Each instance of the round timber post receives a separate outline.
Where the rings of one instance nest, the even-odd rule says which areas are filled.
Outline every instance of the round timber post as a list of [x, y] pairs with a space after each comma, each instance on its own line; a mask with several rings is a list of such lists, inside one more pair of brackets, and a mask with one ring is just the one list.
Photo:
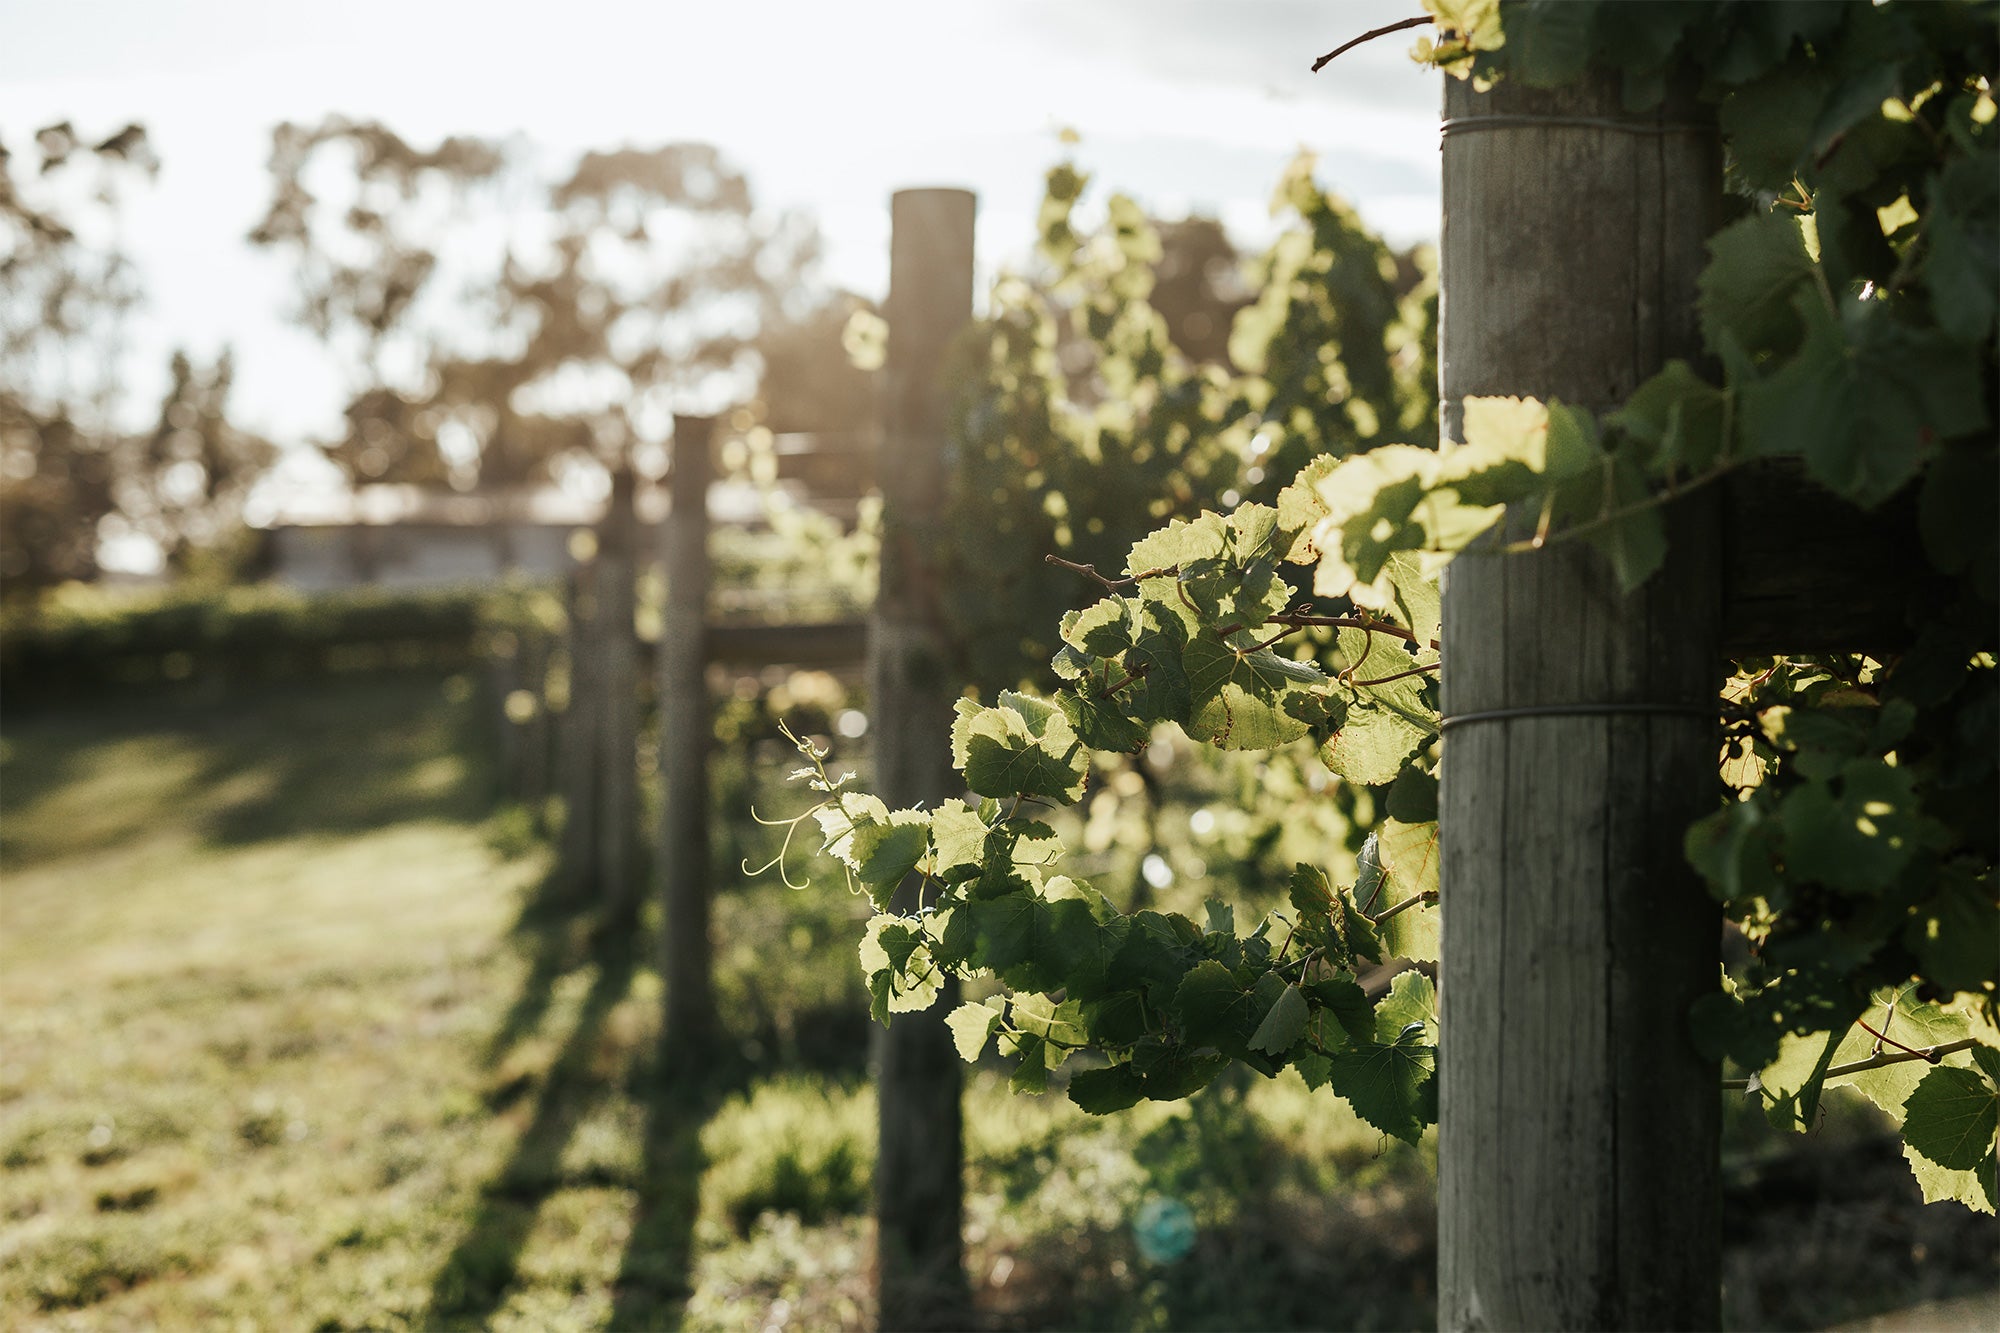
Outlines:
[[635, 625], [637, 533], [635, 474], [628, 463], [613, 471], [609, 504], [601, 526], [597, 564], [597, 702], [601, 710], [597, 872], [600, 877], [603, 907], [608, 920], [627, 923], [635, 918], [641, 898], [638, 863], [638, 644]]
[[[949, 347], [971, 318], [975, 197], [957, 188], [898, 191], [893, 197], [885, 414], [880, 476], [884, 504], [879, 593], [871, 619], [869, 668], [875, 789], [891, 807], [931, 806], [962, 791], [949, 762], [955, 691], [948, 672], [935, 551], [947, 492], [945, 359]], [[944, 1020], [957, 998], [951, 983], [931, 1011], [898, 1015], [876, 1039], [879, 1139], [876, 1185], [878, 1322], [884, 1330], [964, 1327], [967, 1321], [967, 1296], [962, 1263], [962, 1069]], [[919, 883], [914, 875], [895, 892], [891, 908], [900, 913], [917, 911]]]
[[666, 597], [658, 664], [659, 770], [664, 794], [659, 847], [664, 913], [662, 967], [665, 980], [664, 1043], [670, 1052], [689, 1055], [705, 1045], [716, 1029], [711, 961], [708, 750], [712, 724], [707, 688], [708, 509], [713, 418], [675, 416], [668, 513], [661, 537]]
[[[1635, 594], [1621, 595], [1607, 562], [1578, 540], [1523, 556], [1467, 553], [1446, 570], [1443, 609], [1442, 925], [1439, 1322], [1444, 1329], [1717, 1328], [1719, 1317], [1719, 1071], [1696, 1054], [1686, 1033], [1689, 1004], [1716, 985], [1720, 917], [1680, 852], [1684, 829], [1716, 801], [1720, 672], [1717, 516], [1711, 495], [1669, 509], [1667, 566]], [[1463, 397], [1524, 394], [1604, 411], [1672, 357], [1699, 357], [1694, 282], [1718, 214], [1721, 172], [1710, 119], [1683, 95], [1640, 117], [1623, 111], [1616, 80], [1596, 78], [1554, 93], [1504, 83], [1484, 94], [1447, 79], [1443, 147], [1441, 386], [1446, 438], [1458, 440]]]

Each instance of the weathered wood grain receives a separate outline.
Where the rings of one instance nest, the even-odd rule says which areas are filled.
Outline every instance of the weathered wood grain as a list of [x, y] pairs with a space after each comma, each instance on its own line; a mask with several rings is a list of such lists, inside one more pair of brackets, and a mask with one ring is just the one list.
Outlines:
[[[1720, 674], [1719, 512], [1712, 494], [1675, 507], [1668, 567], [1638, 594], [1621, 597], [1604, 562], [1572, 543], [1524, 557], [1462, 556], [1445, 574], [1443, 707], [1447, 718], [1496, 709], [1549, 708], [1551, 713], [1464, 723], [1449, 731], [1443, 758], [1440, 1201], [1440, 1326], [1449, 1329], [1706, 1328], [1718, 1321], [1718, 1071], [1698, 1058], [1684, 1034], [1689, 1002], [1714, 984], [1719, 918], [1677, 849], [1682, 829], [1713, 802], [1718, 744], [1712, 711], [1565, 715], [1560, 709], [1610, 703], [1667, 707], [1711, 704]], [[1699, 355], [1692, 298], [1721, 183], [1714, 139], [1685, 102], [1662, 110], [1649, 133], [1561, 122], [1562, 118], [1625, 120], [1614, 81], [1547, 94], [1506, 84], [1486, 94], [1446, 81], [1441, 379], [1450, 434], [1466, 395], [1527, 394], [1603, 409], [1615, 405], [1668, 357]], [[1545, 120], [1467, 130], [1466, 119], [1498, 115]]]
[[[946, 402], [943, 375], [948, 348], [971, 317], [975, 199], [966, 190], [904, 190], [893, 195], [888, 350], [881, 477], [884, 528], [880, 582], [869, 642], [875, 789], [890, 806], [930, 805], [961, 790], [948, 761], [954, 689], [949, 679], [934, 549], [946, 498]], [[882, 1329], [963, 1328], [970, 1317], [962, 1262], [962, 1069], [943, 1018], [957, 999], [955, 985], [929, 1012], [900, 1015], [877, 1037], [879, 1144], [875, 1184], [879, 1321]], [[900, 886], [892, 904], [897, 911], [916, 910], [915, 880]]]

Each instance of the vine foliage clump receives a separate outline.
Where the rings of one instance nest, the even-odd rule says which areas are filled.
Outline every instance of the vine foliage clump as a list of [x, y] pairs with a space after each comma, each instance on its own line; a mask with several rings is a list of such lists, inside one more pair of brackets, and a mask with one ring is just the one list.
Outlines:
[[[1420, 969], [1364, 992], [1362, 964], [1437, 956], [1437, 570], [1512, 510], [1536, 519], [1520, 549], [1579, 539], [1598, 549], [1628, 589], [1650, 578], [1665, 554], [1664, 504], [1743, 468], [1788, 458], [1823, 488], [1868, 511], [1914, 489], [1923, 548], [1945, 594], [1913, 607], [1906, 651], [1737, 661], [1716, 705], [1725, 727], [1718, 809], [1687, 831], [1687, 853], [1743, 939], [1743, 958], [1689, 1017], [1696, 1045], [1735, 1066], [1776, 1124], [1810, 1127], [1825, 1087], [1851, 1083], [1898, 1121], [1924, 1195], [1994, 1211], [2000, 1065], [1996, 620], [2000, 263], [2000, 8], [1991, 3], [1625, 4], [1427, 0], [1437, 31], [1415, 53], [1457, 77], [1556, 86], [1609, 70], [1636, 114], [1691, 77], [1719, 119], [1738, 216], [1712, 238], [1698, 299], [1705, 363], [1671, 362], [1612, 413], [1514, 397], [1467, 400], [1460, 439], [1422, 448], [1415, 417], [1361, 426], [1328, 382], [1274, 381], [1235, 396], [1293, 435], [1340, 430], [1350, 446], [1309, 449], [1277, 492], [1183, 516], [1129, 544], [1117, 573], [1064, 557], [1102, 596], [1062, 617], [1052, 694], [960, 703], [951, 744], [970, 797], [898, 812], [813, 768], [823, 844], [878, 906], [861, 950], [876, 1017], [929, 1006], [944, 975], [994, 974], [1006, 989], [949, 1016], [968, 1060], [996, 1041], [1027, 1090], [1082, 1052], [1068, 1094], [1091, 1112], [1189, 1095], [1234, 1061], [1270, 1076], [1289, 1064], [1386, 1133], [1413, 1140], [1436, 1115], [1434, 992]], [[1161, 911], [1120, 912], [1088, 882], [1060, 873], [1062, 848], [1042, 812], [1083, 797], [1094, 752], [1132, 752], [1165, 723], [1218, 750], [1294, 752], [1309, 745], [1344, 783], [1381, 790], [1386, 805], [1350, 885], [1299, 864], [1282, 908], [1240, 933], [1231, 908], [1213, 903], [1204, 922]], [[1342, 292], [1346, 261], [1294, 265], [1282, 285]], [[1227, 412], [1195, 412], [1181, 423], [1193, 440], [1240, 428]], [[1107, 420], [1145, 398], [1149, 369], [1106, 397]], [[890, 913], [890, 892], [910, 874], [925, 886], [918, 911]], [[1106, 309], [1088, 331], [1115, 340], [1129, 315]], [[1243, 358], [1250, 380], [1280, 363]], [[1046, 341], [1007, 354], [1035, 364]]]

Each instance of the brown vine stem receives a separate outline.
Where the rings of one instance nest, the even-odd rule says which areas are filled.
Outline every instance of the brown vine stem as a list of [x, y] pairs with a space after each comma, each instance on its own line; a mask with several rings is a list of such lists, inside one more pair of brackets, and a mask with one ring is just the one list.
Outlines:
[[1331, 61], [1347, 51], [1382, 36], [1432, 23], [1433, 19], [1427, 14], [1382, 26], [1363, 33], [1317, 59], [1311, 66], [1312, 72], [1316, 73]]
[[[1267, 623], [1289, 626], [1296, 628], [1311, 627], [1353, 628], [1387, 635], [1401, 640], [1413, 646], [1419, 646], [1419, 642], [1413, 633], [1391, 624], [1366, 618], [1322, 616], [1296, 612], [1289, 612], [1270, 617]], [[1434, 650], [1440, 646], [1436, 640], [1430, 640], [1426, 646]]]
[[[1901, 1053], [1883, 1053], [1861, 1060], [1828, 1069], [1822, 1077], [1823, 1080], [1913, 1061], [1922, 1060], [1935, 1064], [1945, 1056], [1980, 1045], [1976, 1038], [1967, 1038], [1921, 1050], [1907, 1048]], [[1748, 1091], [1750, 1079], [1723, 1080], [1722, 1087], [1724, 1091]]]
[[1884, 1044], [1918, 1057], [1929, 1059], [1932, 1063], [1936, 1063], [1936, 1058], [1919, 1049], [1907, 1045], [1887, 1036], [1884, 1032], [1878, 1030], [1863, 1020], [1857, 1020], [1855, 1024], [1877, 1039], [1877, 1051]]
[[1390, 675], [1369, 680], [1353, 681], [1348, 682], [1357, 687], [1366, 687], [1384, 684], [1405, 678], [1438, 670], [1441, 666], [1441, 661], [1420, 665]]
[[1101, 574], [1090, 564], [1074, 562], [1052, 554], [1045, 554], [1045, 562], [1090, 577], [1108, 590], [1134, 585], [1146, 579], [1178, 573], [1178, 569], [1170, 566], [1147, 570], [1131, 576], [1112, 579]]
[[1363, 627], [1366, 636], [1362, 653], [1355, 661], [1339, 674], [1339, 678], [1343, 683], [1352, 684], [1354, 673], [1358, 671], [1372, 653], [1374, 634], [1372, 627]]
[[1434, 905], [1439, 897], [1435, 891], [1425, 891], [1383, 910], [1380, 914], [1368, 917], [1372, 924], [1378, 925], [1411, 908], [1422, 905]]
[[1661, 507], [1736, 470], [1747, 460], [1727, 459], [1677, 485], [1672, 485], [1640, 502], [1606, 511], [1587, 521], [1552, 533], [1507, 543], [1494, 549], [1500, 554], [1523, 554], [1583, 535], [1645, 510]]

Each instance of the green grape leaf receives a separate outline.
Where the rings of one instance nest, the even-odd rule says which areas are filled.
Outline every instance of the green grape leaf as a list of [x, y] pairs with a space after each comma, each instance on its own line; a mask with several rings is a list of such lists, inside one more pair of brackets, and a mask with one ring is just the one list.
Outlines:
[[944, 977], [941, 968], [933, 961], [920, 924], [914, 919], [881, 914], [871, 919], [859, 945], [860, 964], [871, 989], [871, 997], [888, 1013], [921, 1011], [930, 1007], [938, 998]]
[[961, 800], [952, 799], [942, 802], [930, 819], [930, 838], [934, 851], [934, 873], [942, 882], [955, 883], [978, 877], [984, 861], [988, 830], [987, 824]]
[[1298, 984], [1287, 985], [1260, 1022], [1250, 1039], [1250, 1049], [1281, 1056], [1304, 1036], [1309, 1011], [1307, 1001]]
[[1176, 569], [1199, 560], [1218, 558], [1229, 548], [1230, 542], [1223, 518], [1215, 513], [1204, 513], [1192, 522], [1178, 520], [1142, 539], [1131, 548], [1125, 573], [1134, 576], [1160, 569]]
[[1796, 166], [1813, 145], [1812, 132], [1834, 83], [1832, 77], [1820, 68], [1793, 62], [1732, 91], [1723, 101], [1718, 117], [1739, 171], [1750, 185], [1767, 190], [1779, 190], [1790, 184]]
[[1318, 565], [1322, 554], [1312, 538], [1315, 531], [1330, 511], [1316, 490], [1317, 483], [1326, 477], [1340, 461], [1336, 455], [1322, 454], [1314, 457], [1279, 493], [1277, 506], [1279, 543], [1283, 549], [1283, 559], [1291, 564]]
[[1063, 907], [1055, 911], [1050, 928], [1037, 954], [1046, 970], [1061, 978], [1069, 995], [1081, 1000], [1094, 999], [1112, 990], [1117, 961], [1131, 933], [1132, 918], [1117, 914], [1100, 922], [1085, 904], [1082, 913]]
[[1435, 821], [1419, 824], [1408, 824], [1392, 817], [1383, 821], [1378, 829], [1378, 854], [1383, 869], [1385, 886], [1382, 902], [1376, 906], [1377, 911], [1409, 898], [1439, 891], [1439, 826]]
[[1221, 962], [1206, 959], [1188, 971], [1175, 992], [1174, 1007], [1180, 1016], [1185, 1040], [1192, 1046], [1218, 1045], [1226, 1047], [1240, 1042], [1249, 1029], [1252, 1016], [1252, 996]]
[[1994, 1152], [1996, 1131], [2000, 1131], [2000, 1093], [1976, 1070], [1954, 1067], [1938, 1067], [1926, 1074], [1905, 1103], [1903, 1135], [1912, 1150], [1947, 1170], [1970, 1170]]
[[1114, 698], [1100, 695], [1093, 686], [1087, 685], [1081, 690], [1064, 690], [1058, 697], [1058, 703], [1082, 744], [1091, 751], [1132, 752], [1143, 747], [1150, 739], [1151, 727], [1129, 717]]
[[1233, 509], [1227, 519], [1231, 553], [1236, 561], [1243, 564], [1280, 559], [1284, 552], [1278, 509], [1271, 506], [1246, 502]]
[[1378, 785], [1391, 782], [1428, 735], [1426, 730], [1410, 721], [1401, 711], [1351, 703], [1339, 728], [1320, 749], [1322, 761], [1335, 773], [1355, 785]]
[[1787, 1034], [1780, 1040], [1777, 1058], [1758, 1072], [1758, 1083], [1766, 1103], [1766, 1118], [1773, 1127], [1802, 1133], [1817, 1128], [1817, 1111], [1825, 1076], [1844, 1035], [1844, 1029], [1829, 1033]]
[[815, 810], [814, 817], [822, 832], [824, 851], [838, 859], [851, 870], [858, 866], [854, 848], [854, 835], [860, 827], [887, 821], [889, 813], [887, 806], [879, 797], [859, 792], [842, 792]]
[[[1305, 988], [1310, 999], [1324, 1011], [1332, 1014], [1340, 1029], [1352, 1042], [1369, 1042], [1375, 1039], [1376, 1029], [1374, 1007], [1360, 986], [1350, 974], [1344, 974], [1308, 983]], [[1335, 1044], [1327, 1040], [1331, 1035], [1322, 1028], [1318, 1034], [1323, 1044]]]
[[929, 835], [932, 816], [922, 811], [898, 810], [890, 813], [885, 823], [858, 824], [852, 832], [851, 861], [857, 878], [868, 888], [870, 898], [878, 910], [886, 910], [893, 894], [905, 877], [911, 873], [929, 850]]
[[1956, 1201], [1976, 1212], [1993, 1216], [2000, 1201], [2000, 1185], [1996, 1185], [1996, 1172], [2000, 1172], [2000, 1155], [1990, 1151], [1985, 1159], [1970, 1170], [1957, 1171], [1940, 1166], [1905, 1143], [1902, 1148], [1920, 1188], [1925, 1203]]
[[[1916, 998], [1917, 983], [1910, 983], [1894, 991], [1880, 991], [1871, 999], [1875, 1012], [1867, 1020], [1873, 1027], [1907, 1046], [1921, 1049], [1953, 1043], [1969, 1036], [1972, 1030], [1966, 1016]], [[1836, 1084], [1849, 1084], [1899, 1122], [1905, 1102], [1932, 1067], [1918, 1060], [1880, 1067], [1832, 1080]], [[1842, 1065], [1863, 1060], [1874, 1053], [1878, 1039], [1857, 1024], [1847, 1034], [1832, 1063]], [[1893, 1007], [1886, 1019], [1882, 1011], [1893, 996]], [[1964, 1061], [1964, 1056], [1949, 1056], [1946, 1062], [1954, 1064]]]
[[1873, 507], [1907, 483], [1940, 441], [1979, 430], [1985, 423], [1982, 382], [1975, 350], [1933, 333], [1903, 329], [1873, 302], [1850, 304], [1846, 320], [1833, 312], [1815, 290], [1802, 290], [1793, 297], [1793, 308], [1807, 335], [1797, 353], [1775, 372], [1743, 389], [1745, 435], [1755, 454], [1800, 454], [1813, 478], [1856, 503]]
[[1707, 242], [1711, 259], [1697, 279], [1697, 304], [1704, 341], [1713, 348], [1727, 338], [1746, 348], [1771, 348], [1783, 351], [1796, 345], [1800, 332], [1792, 298], [1799, 289], [1812, 281], [1813, 265], [1794, 220], [1772, 213], [1759, 213], [1725, 227]]
[[988, 1040], [1001, 1024], [1002, 1014], [984, 1004], [974, 1001], [960, 1004], [947, 1017], [946, 1022], [952, 1034], [955, 1047], [961, 1059], [969, 1063], [978, 1060]]
[[1421, 555], [1405, 551], [1391, 555], [1385, 563], [1385, 571], [1390, 579], [1393, 592], [1392, 610], [1415, 637], [1417, 651], [1435, 646], [1440, 631], [1441, 609], [1440, 579], [1436, 571], [1425, 571]]
[[1903, 943], [1917, 959], [1921, 974], [1944, 991], [1980, 993], [1990, 988], [2000, 967], [2000, 954], [1994, 946], [2000, 939], [2000, 903], [1995, 902], [1991, 876], [1983, 882], [1958, 865], [1948, 865], [1939, 871], [1939, 890], [1916, 908], [1903, 933]]
[[1435, 1048], [1422, 1043], [1421, 1035], [1410, 1033], [1390, 1044], [1366, 1043], [1331, 1055], [1328, 1080], [1334, 1092], [1344, 1098], [1361, 1119], [1381, 1132], [1414, 1144], [1420, 1139], [1424, 1125], [1436, 1122]]
[[1564, 0], [1526, 0], [1511, 7], [1504, 19], [1509, 70], [1530, 87], [1555, 89], [1577, 81], [1585, 71], [1591, 54], [1593, 30], [1598, 13], [1596, 6], [1572, 4]]
[[1291, 714], [1285, 706], [1288, 696], [1311, 690], [1325, 681], [1316, 667], [1279, 657], [1268, 649], [1246, 653], [1205, 635], [1189, 640], [1182, 655], [1191, 697], [1191, 710], [1184, 728], [1192, 739], [1206, 741], [1224, 749], [1274, 749], [1308, 734], [1308, 724]]
[[1417, 748], [1437, 732], [1437, 715], [1427, 696], [1427, 676], [1415, 672], [1419, 662], [1399, 641], [1385, 634], [1343, 627], [1337, 641], [1348, 666], [1345, 682], [1335, 682], [1334, 692], [1346, 695], [1347, 707], [1341, 727], [1322, 748], [1322, 758], [1333, 771], [1354, 784], [1379, 785], [1392, 782]]
[[1395, 975], [1387, 993], [1376, 1003], [1374, 1011], [1374, 1038], [1382, 1044], [1394, 1044], [1409, 1035], [1434, 1044], [1436, 1036], [1437, 1002], [1435, 984], [1421, 971], [1410, 969]]
[[1351, 967], [1358, 958], [1380, 963], [1384, 957], [1382, 944], [1375, 927], [1368, 915], [1348, 892], [1338, 895], [1339, 912], [1330, 922], [1335, 938], [1328, 946], [1329, 959], [1336, 967]]
[[1307, 863], [1297, 863], [1290, 881], [1289, 898], [1291, 905], [1303, 916], [1327, 917], [1331, 912], [1333, 901], [1331, 886], [1325, 873], [1317, 867]]
[[1387, 796], [1387, 811], [1390, 817], [1405, 826], [1436, 823], [1438, 816], [1439, 785], [1436, 776], [1415, 767], [1407, 767], [1398, 774]]
[[1309, 1050], [1300, 1054], [1293, 1063], [1309, 1091], [1315, 1091], [1327, 1084], [1331, 1069], [1331, 1057], [1318, 1051]]
[[[1058, 1005], [1043, 994], [1015, 995], [1011, 1001], [1011, 1021], [1020, 1032], [1040, 1038], [1054, 1048], [1074, 1048], [1083, 1045], [1088, 1035], [1083, 1021], [1080, 1003], [1068, 998]], [[1050, 1060], [1051, 1068], [1060, 1060]]]
[[1041, 1094], [1047, 1091], [1049, 1068], [1046, 1057], [1046, 1044], [1041, 1037], [1029, 1035], [1020, 1038], [1015, 1046], [1021, 1062], [1010, 1077], [1009, 1086], [1013, 1092]]
[[886, 1027], [891, 1021], [891, 1003], [895, 979], [893, 973], [885, 969], [867, 975], [867, 982], [870, 995], [870, 1013], [872, 1021]]
[[1113, 595], [1105, 598], [1081, 611], [1072, 612], [1065, 616], [1061, 632], [1064, 641], [1088, 655], [1099, 658], [1113, 658], [1130, 648], [1137, 638], [1140, 599]]
[[[1188, 717], [1192, 701], [1182, 654], [1188, 639], [1186, 626], [1175, 607], [1149, 593], [1142, 606], [1140, 627], [1134, 646], [1124, 655], [1122, 666], [1135, 682], [1119, 695], [1132, 715], [1143, 718], [1184, 723]], [[1167, 587], [1164, 597], [1174, 597], [1171, 581], [1152, 580]]]
[[1907, 769], [1869, 758], [1857, 758], [1842, 765], [1838, 784], [1810, 781], [1791, 790], [1779, 804], [1784, 826], [1784, 850], [1787, 873], [1795, 879], [1818, 882], [1847, 894], [1881, 893], [1901, 872], [1928, 833], [1918, 811], [1913, 774]]
[[1119, 1064], [1103, 1068], [1078, 1071], [1070, 1076], [1068, 1092], [1071, 1101], [1088, 1114], [1103, 1115], [1129, 1108], [1147, 1096], [1146, 1086], [1129, 1064]]
[[1725, 393], [1701, 379], [1684, 360], [1675, 359], [1641, 385], [1619, 411], [1608, 417], [1606, 422], [1649, 447], [1649, 469], [1655, 476], [1702, 472], [1713, 466], [1724, 451]]
[[1004, 692], [997, 708], [961, 707], [953, 728], [953, 747], [969, 787], [978, 794], [995, 797], [1042, 796], [1069, 802], [1080, 798], [1089, 757], [1067, 718], [1056, 706], [1012, 692]]
[[1767, 819], [1760, 804], [1748, 801], [1732, 804], [1691, 824], [1684, 838], [1684, 855], [1710, 885], [1712, 895], [1723, 901], [1745, 900], [1766, 894], [1778, 884], [1776, 864], [1784, 834], [1783, 824]]
[[1592, 515], [1593, 525], [1585, 532], [1586, 540], [1609, 561], [1622, 591], [1629, 593], [1645, 583], [1665, 560], [1667, 545], [1661, 508], [1648, 502], [1651, 494], [1636, 463], [1621, 454], [1610, 460], [1610, 479], [1604, 495], [1602, 513]]
[[1464, 442], [1440, 456], [1439, 481], [1450, 483], [1463, 499], [1475, 504], [1505, 503], [1573, 477], [1587, 475], [1600, 466], [1603, 455], [1594, 418], [1584, 410], [1557, 402], [1515, 397], [1471, 397], [1464, 400], [1463, 425]]
[[1131, 1066], [1144, 1081], [1147, 1098], [1158, 1101], [1170, 1101], [1189, 1096], [1206, 1086], [1230, 1061], [1222, 1054], [1193, 1052], [1182, 1046], [1156, 1046], [1149, 1049], [1142, 1046], [1134, 1055]]
[[1133, 914], [1127, 939], [1114, 958], [1108, 984], [1116, 990], [1155, 985], [1177, 985], [1183, 975], [1190, 946], [1196, 936], [1192, 929], [1185, 935], [1175, 927], [1173, 919], [1157, 911], [1146, 910]]
[[1989, 152], [1955, 159], [1928, 180], [1925, 238], [1928, 246], [1922, 277], [1938, 323], [1947, 334], [1963, 343], [1976, 344], [1989, 336], [1994, 326], [2000, 281], [2000, 173]]

